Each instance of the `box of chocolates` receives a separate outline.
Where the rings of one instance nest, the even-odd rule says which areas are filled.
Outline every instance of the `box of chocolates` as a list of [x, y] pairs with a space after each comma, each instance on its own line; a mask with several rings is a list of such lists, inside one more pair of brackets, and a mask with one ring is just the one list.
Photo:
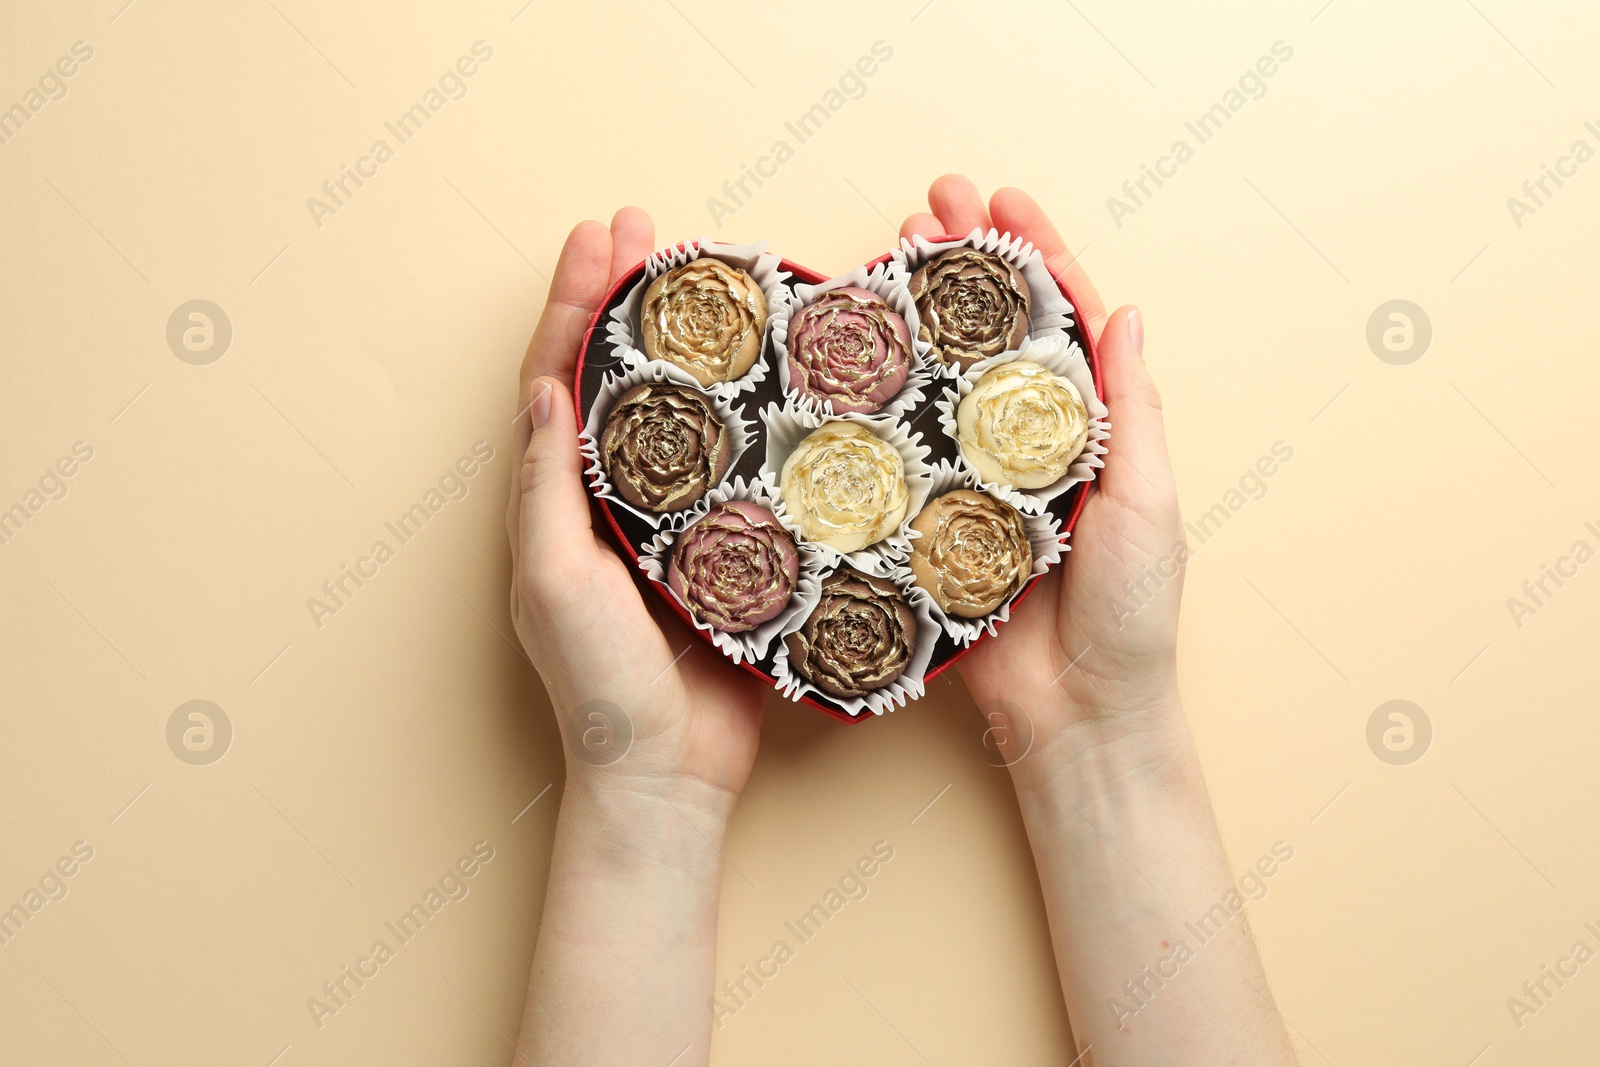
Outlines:
[[830, 279], [757, 246], [691, 241], [655, 252], [614, 286], [585, 334], [574, 389], [588, 491], [618, 549], [657, 596], [733, 663], [841, 721], [858, 722], [908, 704], [971, 645], [994, 636], [1039, 577], [1064, 561], [1070, 533], [1107, 451], [1110, 430], [1094, 351], [1071, 302], [1032, 246], [1007, 234], [978, 230], [965, 236], [907, 240], [867, 265]]

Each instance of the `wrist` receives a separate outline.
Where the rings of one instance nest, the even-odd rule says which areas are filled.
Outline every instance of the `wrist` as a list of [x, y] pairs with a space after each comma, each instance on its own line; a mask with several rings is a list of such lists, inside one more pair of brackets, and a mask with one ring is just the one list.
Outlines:
[[1074, 798], [1106, 795], [1138, 784], [1183, 785], [1198, 776], [1198, 763], [1175, 683], [1152, 689], [1137, 701], [1098, 702], [1090, 706], [1059, 690], [1040, 699], [1032, 715], [1033, 740], [1028, 752], [1008, 765], [1020, 800], [1036, 799], [1059, 804], [1061, 791]]
[[648, 869], [688, 876], [720, 877], [723, 845], [736, 797], [725, 790], [688, 778], [659, 779], [654, 777], [607, 773], [614, 769], [584, 767], [570, 771], [562, 795], [561, 824], [574, 846], [589, 856], [599, 869], [628, 874]]
[[1181, 719], [1181, 705], [1175, 655], [1118, 657], [1100, 650], [1091, 650], [1091, 654], [1065, 662], [1066, 670], [1051, 669], [1054, 681], [1043, 689], [1055, 699], [1065, 699], [1074, 720], [1141, 722], [1161, 718], [1163, 713], [1175, 711]]

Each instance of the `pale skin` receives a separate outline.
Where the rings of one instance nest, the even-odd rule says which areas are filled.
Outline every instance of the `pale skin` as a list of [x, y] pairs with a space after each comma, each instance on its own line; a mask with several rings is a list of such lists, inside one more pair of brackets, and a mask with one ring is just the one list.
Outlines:
[[[1235, 890], [1234, 876], [1220, 840], [1179, 695], [1176, 647], [1183, 535], [1157, 391], [1143, 360], [1143, 319], [1133, 307], [1110, 313], [1042, 210], [1025, 192], [1001, 188], [986, 204], [970, 180], [949, 174], [930, 188], [929, 211], [908, 217], [902, 235], [957, 234], [992, 225], [1031, 240], [1074, 299], [1084, 327], [1096, 337], [1113, 432], [1111, 454], [1075, 530], [1067, 565], [1046, 575], [1001, 631], [958, 663], [968, 688], [1006, 756], [1041, 881], [1064, 1003], [1084, 1066], [1297, 1065], [1242, 912], [1159, 986], [1140, 971], [1167, 957], [1190, 924]], [[512, 618], [555, 708], [569, 764], [516, 1062], [548, 1067], [658, 1063], [689, 1067], [709, 1063], [721, 848], [734, 807], [754, 764], [767, 685], [736, 667], [641, 595], [626, 566], [590, 524], [570, 383], [583, 330], [612, 282], [654, 249], [653, 226], [642, 210], [625, 208], [610, 223], [583, 222], [569, 236], [520, 376], [516, 450], [525, 459], [514, 473], [507, 523], [513, 558]], [[617, 762], [578, 758], [594, 707], [626, 709], [634, 738]], [[1020, 707], [1032, 724], [1033, 744], [1019, 759], [1021, 725], [1005, 716]], [[1141, 609], [1128, 613], [1128, 583], [1142, 584]]]

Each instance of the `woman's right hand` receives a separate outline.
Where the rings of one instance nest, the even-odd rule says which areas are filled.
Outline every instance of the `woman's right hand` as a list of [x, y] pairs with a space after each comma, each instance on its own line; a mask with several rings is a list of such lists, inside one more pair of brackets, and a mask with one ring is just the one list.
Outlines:
[[1108, 316], [1097, 291], [1039, 206], [1019, 189], [1001, 188], [986, 205], [970, 181], [955, 174], [934, 181], [928, 196], [932, 213], [912, 214], [902, 228], [902, 236], [960, 234], [992, 226], [1032, 242], [1074, 303], [1080, 325], [1097, 340], [1101, 379], [1113, 429], [1106, 465], [1094, 483], [1062, 564], [1044, 576], [993, 639], [977, 644], [958, 666], [981, 713], [1019, 707], [1032, 723], [1035, 746], [1046, 747], [1064, 740], [1092, 745], [1176, 706], [1175, 654], [1178, 610], [1186, 548], [1163, 425], [1160, 399], [1142, 357], [1143, 321], [1138, 309], [1124, 308]]

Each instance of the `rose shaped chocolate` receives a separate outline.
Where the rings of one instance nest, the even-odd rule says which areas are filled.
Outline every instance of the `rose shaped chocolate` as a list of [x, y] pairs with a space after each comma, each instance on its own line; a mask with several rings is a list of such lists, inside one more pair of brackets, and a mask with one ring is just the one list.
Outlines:
[[823, 543], [842, 553], [853, 553], [894, 533], [907, 514], [909, 503], [903, 459], [895, 448], [861, 425], [847, 421], [829, 421], [803, 439], [785, 461], [779, 478], [785, 511], [806, 540]]
[[981, 359], [1019, 347], [1030, 331], [1030, 287], [1019, 271], [1001, 256], [969, 248], [957, 248], [940, 253], [914, 273], [909, 288], [919, 313], [919, 339], [932, 345], [930, 356], [944, 363], [964, 368]]
[[796, 393], [830, 404], [832, 413], [874, 413], [888, 403], [905, 384], [911, 367], [910, 334], [905, 322], [880, 296], [859, 287], [846, 287], [829, 291], [796, 313], [789, 327], [787, 360], [791, 387]]
[[920, 536], [914, 540], [910, 567], [917, 585], [927, 591], [944, 614], [976, 619], [991, 613], [1017, 593], [1030, 576], [1033, 563], [1031, 547], [1021, 514], [1007, 503], [978, 492], [958, 488], [927, 504], [910, 525]]
[[1017, 360], [996, 366], [981, 376], [957, 408], [957, 434], [962, 453], [986, 482], [1026, 489], [1046, 487], [1062, 478], [1086, 445], [1089, 418], [1080, 394], [1072, 382], [1029, 360]]
[[702, 386], [731, 381], [745, 374], [755, 362], [762, 345], [767, 317], [766, 297], [748, 273], [714, 258], [704, 256], [661, 274], [646, 290], [641, 313], [642, 347], [647, 358], [664, 360], [685, 370]]
[[853, 699], [890, 684], [901, 676], [910, 662], [916, 633], [915, 618], [909, 606], [892, 581], [843, 567], [823, 581], [820, 601], [798, 631], [785, 638], [791, 668], [816, 687], [838, 698]]
[[698, 502], [726, 473], [731, 460], [731, 444], [726, 427], [705, 395], [683, 385], [645, 382], [634, 386], [618, 398], [607, 419], [600, 443], [600, 459], [616, 491], [632, 505], [658, 514], [683, 510]]
[[765, 507], [736, 499], [719, 504], [679, 534], [672, 547], [667, 574], [667, 584], [698, 620], [726, 633], [749, 631], [780, 614], [788, 604], [797, 582], [799, 565], [798, 552], [791, 536]]

